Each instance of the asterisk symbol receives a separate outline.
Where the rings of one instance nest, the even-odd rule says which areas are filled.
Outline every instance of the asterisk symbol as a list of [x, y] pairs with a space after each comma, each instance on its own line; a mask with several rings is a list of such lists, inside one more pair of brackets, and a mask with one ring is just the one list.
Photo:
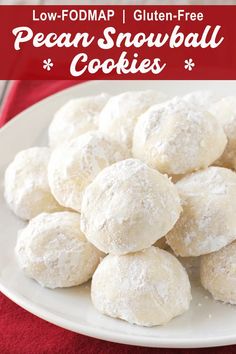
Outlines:
[[46, 71], [50, 71], [52, 68], [54, 64], [53, 63], [51, 59], [49, 58], [46, 60], [47, 59], [43, 60], [43, 69], [48, 70]]
[[195, 63], [194, 63], [192, 58], [188, 58], [190, 59], [187, 59], [183, 62], [185, 63], [184, 67], [185, 69], [190, 71], [195, 67]]

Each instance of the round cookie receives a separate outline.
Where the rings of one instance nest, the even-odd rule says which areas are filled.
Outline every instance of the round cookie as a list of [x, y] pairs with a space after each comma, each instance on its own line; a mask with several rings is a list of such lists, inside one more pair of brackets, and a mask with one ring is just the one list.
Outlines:
[[194, 91], [184, 95], [183, 97], [182, 95], [182, 99], [187, 102], [187, 104], [191, 105], [194, 110], [196, 109], [199, 110], [209, 110], [209, 107], [216, 102], [217, 102], [218, 98], [218, 96], [211, 91], [207, 90], [201, 90], [197, 91]]
[[176, 96], [175, 98], [165, 103], [153, 106], [140, 117], [134, 130], [133, 143], [133, 156], [142, 160], [152, 167], [163, 173], [167, 173], [171, 175], [182, 175], [199, 169], [208, 167], [211, 164], [223, 153], [227, 140], [223, 129], [212, 115], [206, 111], [194, 110], [186, 101]]
[[22, 151], [18, 153], [6, 169], [4, 181], [4, 192], [6, 201], [12, 211], [18, 216], [23, 219], [28, 220], [43, 212], [53, 212], [65, 209], [59, 205], [51, 193], [48, 182], [47, 175], [47, 168], [50, 156], [50, 149], [46, 147], [34, 147]]
[[106, 104], [101, 112], [99, 120], [99, 130], [103, 132], [131, 150], [132, 144], [133, 130], [139, 116], [147, 110], [151, 105], [156, 104], [161, 102], [165, 100], [165, 95], [159, 92], [151, 90], [144, 91], [137, 91], [125, 92], [120, 94], [116, 96], [111, 97]]
[[122, 319], [130, 323], [145, 326], [152, 326], [165, 324], [173, 318], [183, 313], [188, 310], [191, 299], [191, 289], [189, 280], [185, 270], [177, 259], [169, 253], [155, 247], [151, 247], [136, 253], [119, 256], [109, 255], [105, 257], [96, 270], [92, 279], [91, 293], [92, 301], [98, 311], [109, 316]]
[[42, 285], [49, 288], [68, 287], [79, 285], [90, 279], [96, 268], [99, 263], [102, 253], [87, 241], [80, 229], [80, 218], [79, 214], [72, 212], [59, 212], [49, 214], [43, 213], [32, 219], [29, 223], [19, 234], [15, 251], [20, 266], [27, 276], [34, 279]]
[[106, 103], [110, 95], [103, 93], [96, 96], [80, 97], [82, 98], [73, 99], [69, 101], [65, 104], [56, 112], [52, 121], [49, 127], [48, 133], [49, 137], [49, 145], [54, 148], [64, 142], [72, 139], [91, 130], [97, 129], [98, 123], [98, 119], [100, 112]]
[[236, 304], [236, 242], [233, 242], [225, 247], [218, 251], [201, 257], [200, 268], [200, 274], [201, 282], [204, 288], [208, 290], [216, 300], [220, 300], [227, 303]]
[[235, 234], [236, 226], [236, 173], [230, 170], [224, 168], [212, 166], [203, 171], [199, 171], [185, 177], [175, 184], [182, 202], [183, 211], [179, 219], [172, 230], [166, 236], [167, 242], [176, 254], [184, 257], [193, 256], [198, 256], [216, 251], [230, 243], [236, 238]]
[[86, 189], [83, 198], [81, 212], [81, 228], [90, 242], [94, 244], [97, 248], [107, 253], [118, 254], [124, 254], [137, 251], [150, 246], [163, 236], [172, 228], [179, 217], [181, 211], [180, 200], [176, 188], [167, 177], [152, 169], [139, 160], [132, 159], [128, 159], [116, 163], [102, 171]]
[[234, 169], [236, 169], [236, 96], [228, 96], [230, 97], [225, 97], [220, 100], [214, 104], [210, 107], [210, 111], [216, 118], [221, 125], [222, 125], [228, 140], [228, 142], [223, 154], [216, 163], [218, 165]]
[[87, 186], [102, 169], [113, 163], [126, 158], [127, 156], [126, 152], [118, 143], [111, 141], [108, 137], [104, 137], [102, 133], [98, 131], [94, 131], [82, 135], [57, 147], [52, 153], [48, 168], [48, 178], [50, 187], [53, 194], [56, 199], [61, 205], [80, 211], [81, 207], [81, 202], [84, 191]]

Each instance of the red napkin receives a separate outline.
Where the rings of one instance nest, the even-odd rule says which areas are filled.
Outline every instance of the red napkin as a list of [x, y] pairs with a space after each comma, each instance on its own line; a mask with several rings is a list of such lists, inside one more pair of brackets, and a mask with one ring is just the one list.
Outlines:
[[[91, 338], [65, 330], [40, 319], [24, 310], [0, 293], [0, 354], [90, 354], [94, 353], [99, 354], [128, 354], [132, 353], [139, 354], [147, 354], [151, 353], [162, 354], [178, 354], [182, 353], [187, 354], [201, 353], [212, 354], [232, 354], [236, 352], [236, 346], [200, 349], [161, 349], [138, 347], [118, 344]], [[75, 81], [16, 81], [11, 84], [7, 99], [6, 98], [0, 119], [0, 127], [15, 115], [24, 109], [42, 99], [62, 89], [78, 83]]]
[[4, 103], [4, 104], [0, 118], [0, 127], [13, 117], [19, 113], [23, 110], [46, 97], [47, 97], [61, 90], [71, 86], [79, 83], [80, 81], [52, 80], [44, 81], [40, 80], [36, 81], [13, 81], [9, 90], [7, 98]]

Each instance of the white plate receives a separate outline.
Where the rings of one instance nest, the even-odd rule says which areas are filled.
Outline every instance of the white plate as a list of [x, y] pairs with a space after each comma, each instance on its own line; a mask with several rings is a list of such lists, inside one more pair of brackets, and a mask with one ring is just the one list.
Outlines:
[[23, 224], [7, 208], [3, 198], [3, 176], [5, 168], [19, 150], [35, 145], [42, 145], [46, 143], [46, 136], [47, 127], [55, 110], [70, 98], [94, 94], [106, 91], [112, 94], [126, 90], [153, 88], [162, 90], [170, 95], [183, 93], [198, 89], [212, 89], [221, 94], [229, 94], [236, 93], [236, 81], [227, 82], [181, 81], [96, 81], [82, 84], [71, 88], [52, 96], [33, 106], [22, 113], [0, 130], [0, 178], [1, 182], [0, 201], [0, 289], [5, 295], [24, 308], [38, 316], [48, 321], [65, 328], [86, 335], [102, 339], [121, 343], [155, 347], [197, 347], [216, 346], [236, 343], [236, 307], [215, 302], [208, 295], [200, 286], [197, 281], [193, 281], [193, 298], [190, 309], [187, 313], [173, 320], [168, 324], [162, 327], [144, 328], [129, 324], [123, 321], [109, 318], [98, 313], [92, 306], [89, 293], [89, 284], [69, 289], [53, 290], [44, 289], [35, 282], [25, 277], [18, 268], [14, 256], [14, 249], [17, 231]]

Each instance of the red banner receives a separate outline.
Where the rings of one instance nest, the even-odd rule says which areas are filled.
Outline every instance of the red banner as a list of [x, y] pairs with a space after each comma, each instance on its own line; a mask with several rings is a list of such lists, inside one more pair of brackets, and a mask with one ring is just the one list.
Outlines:
[[236, 6], [82, 6], [0, 6], [0, 79], [77, 79], [81, 80], [96, 79], [163, 79], [180, 79], [187, 80], [210, 79], [236, 79], [236, 29], [235, 25], [236, 11]]

